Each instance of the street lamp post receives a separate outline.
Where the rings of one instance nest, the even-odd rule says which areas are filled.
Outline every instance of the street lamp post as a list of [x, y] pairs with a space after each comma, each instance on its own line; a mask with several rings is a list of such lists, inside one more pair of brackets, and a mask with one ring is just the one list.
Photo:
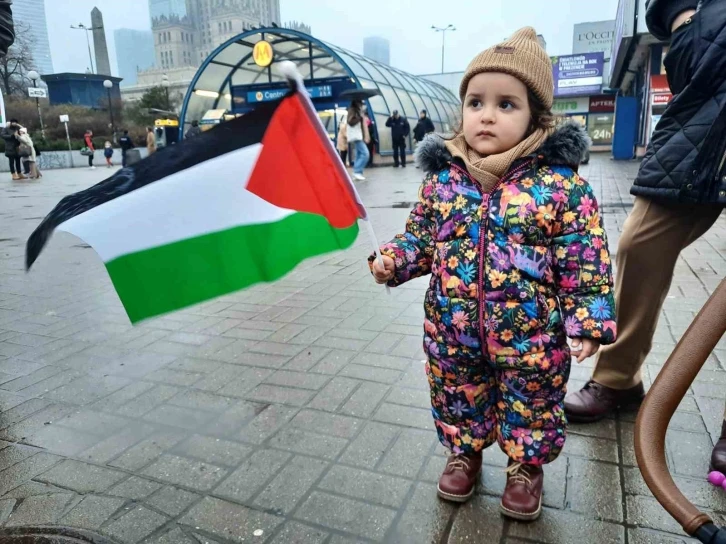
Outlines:
[[456, 29], [451, 23], [445, 27], [437, 27], [434, 25], [430, 28], [436, 31], [435, 32], [442, 32], [442, 50], [441, 69], [441, 73], [444, 73], [444, 67], [445, 45], [445, 36], [447, 31], [455, 31]]
[[116, 144], [116, 135], [112, 104], [111, 91], [113, 84], [110, 80], [104, 80], [103, 85], [107, 90], [110, 118], [112, 134], [113, 140]]
[[169, 111], [171, 110], [170, 105], [170, 101], [169, 92], [170, 82], [168, 77], [165, 73], [162, 77], [161, 85], [164, 87], [166, 94], [166, 110]]
[[74, 29], [82, 30], [86, 31], [86, 35], [88, 48], [89, 58], [91, 65], [91, 73], [95, 73], [90, 43], [89, 32], [100, 29], [104, 27], [88, 27], [81, 23], [80, 22], [77, 26], [71, 25], [71, 28]]
[[[45, 132], [39, 100], [38, 96], [35, 97], [41, 130], [42, 139], [45, 140]], [[33, 70], [28, 73], [28, 77], [30, 78], [33, 83], [33, 88], [37, 87], [37, 82], [40, 78], [39, 72]]]

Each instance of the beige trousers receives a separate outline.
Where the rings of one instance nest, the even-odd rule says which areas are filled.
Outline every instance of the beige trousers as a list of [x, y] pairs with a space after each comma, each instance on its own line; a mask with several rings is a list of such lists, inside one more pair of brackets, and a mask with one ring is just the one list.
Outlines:
[[615, 286], [618, 336], [615, 344], [601, 348], [593, 375], [593, 381], [615, 389], [625, 389], [633, 387], [642, 381], [641, 367], [650, 350], [661, 310], [671, 284], [676, 262], [681, 251], [705, 233], [717, 220], [723, 208], [709, 205], [659, 204], [645, 198], [637, 197], [632, 211], [624, 224], [616, 256], [617, 270]]

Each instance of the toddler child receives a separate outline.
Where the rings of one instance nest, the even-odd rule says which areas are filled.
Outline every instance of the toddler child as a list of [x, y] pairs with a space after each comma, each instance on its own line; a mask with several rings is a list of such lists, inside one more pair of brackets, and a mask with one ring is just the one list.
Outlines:
[[460, 87], [463, 123], [453, 140], [431, 135], [418, 146], [417, 161], [427, 173], [419, 190], [419, 201], [409, 216], [405, 232], [381, 247], [383, 267], [372, 256], [369, 260], [376, 282], [396, 286], [423, 274], [433, 274], [425, 298], [424, 345], [434, 421], [441, 443], [452, 451], [437, 488], [440, 498], [463, 503], [472, 495], [481, 467], [483, 450], [497, 442], [509, 459], [501, 510], [504, 515], [519, 520], [536, 520], [542, 509], [543, 465], [556, 460], [565, 442], [566, 422], [563, 405], [571, 358], [568, 336], [579, 363], [616, 338], [611, 269], [606, 237], [591, 186], [575, 172], [590, 143], [583, 129], [573, 123], [553, 127], [553, 82], [551, 62], [532, 28], [521, 29], [505, 42], [481, 52], [469, 65]]
[[106, 141], [104, 147], [104, 156], [106, 159], [108, 169], [109, 168], [113, 167], [112, 159], [114, 151], [113, 150], [112, 145], [110, 141]]

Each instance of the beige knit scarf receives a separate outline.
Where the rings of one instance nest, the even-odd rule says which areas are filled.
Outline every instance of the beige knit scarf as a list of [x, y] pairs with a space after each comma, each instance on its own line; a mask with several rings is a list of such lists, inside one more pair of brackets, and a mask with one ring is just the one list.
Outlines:
[[463, 133], [444, 143], [453, 157], [457, 157], [463, 160], [470, 175], [480, 183], [484, 192], [488, 192], [494, 189], [502, 177], [507, 173], [514, 161], [531, 154], [538, 150], [552, 133], [554, 129], [537, 129], [528, 137], [510, 150], [496, 155], [483, 156], [468, 146]]

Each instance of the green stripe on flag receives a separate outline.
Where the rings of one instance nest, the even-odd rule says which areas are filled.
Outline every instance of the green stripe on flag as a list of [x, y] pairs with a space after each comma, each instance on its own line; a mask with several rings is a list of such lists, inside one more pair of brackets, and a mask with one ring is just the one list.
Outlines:
[[306, 258], [349, 247], [354, 243], [358, 233], [358, 223], [344, 229], [333, 228], [324, 216], [306, 213], [295, 213], [275, 222], [237, 227], [122, 256], [106, 263], [107, 269], [132, 323], [217, 297], [257, 283], [274, 281], [286, 274]]

